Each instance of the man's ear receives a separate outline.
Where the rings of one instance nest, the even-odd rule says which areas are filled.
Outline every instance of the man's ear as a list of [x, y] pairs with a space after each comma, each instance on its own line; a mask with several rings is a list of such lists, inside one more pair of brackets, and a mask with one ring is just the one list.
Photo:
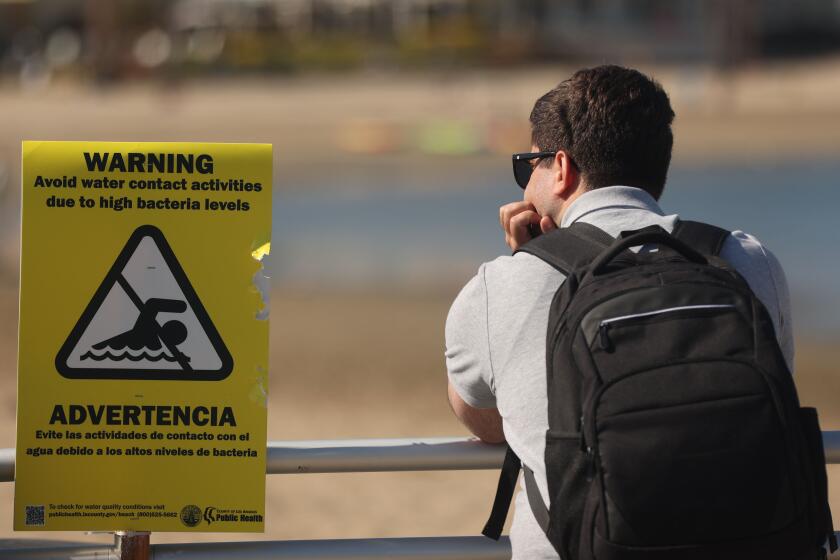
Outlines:
[[552, 193], [558, 198], [567, 199], [573, 195], [578, 189], [580, 181], [580, 173], [569, 155], [565, 151], [561, 150], [556, 153], [555, 158], [554, 167], [556, 171]]

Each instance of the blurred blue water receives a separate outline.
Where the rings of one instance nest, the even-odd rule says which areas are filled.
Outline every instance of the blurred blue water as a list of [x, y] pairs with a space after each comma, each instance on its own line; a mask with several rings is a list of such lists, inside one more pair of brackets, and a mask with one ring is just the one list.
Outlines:
[[[286, 282], [333, 287], [388, 284], [418, 287], [456, 285], [469, 277], [480, 263], [507, 252], [498, 223], [498, 206], [522, 196], [504, 168], [476, 175], [449, 177], [452, 186], [417, 189], [404, 178], [394, 178], [393, 185], [374, 185], [360, 190], [344, 182], [307, 191], [282, 189], [275, 195], [273, 247], [270, 267], [279, 287]], [[840, 161], [822, 161], [792, 163], [682, 167], [673, 168], [661, 202], [665, 211], [752, 233], [774, 252], [785, 267], [793, 298], [794, 321], [799, 334], [834, 336], [840, 332], [840, 253], [834, 232], [840, 199]]]

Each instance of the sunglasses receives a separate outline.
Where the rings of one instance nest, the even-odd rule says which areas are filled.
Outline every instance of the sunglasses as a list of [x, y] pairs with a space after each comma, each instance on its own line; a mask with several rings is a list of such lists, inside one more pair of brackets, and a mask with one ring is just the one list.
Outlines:
[[524, 190], [530, 180], [534, 167], [531, 163], [532, 160], [541, 160], [546, 158], [555, 156], [557, 152], [535, 152], [531, 153], [518, 153], [512, 155], [513, 172], [517, 184]]

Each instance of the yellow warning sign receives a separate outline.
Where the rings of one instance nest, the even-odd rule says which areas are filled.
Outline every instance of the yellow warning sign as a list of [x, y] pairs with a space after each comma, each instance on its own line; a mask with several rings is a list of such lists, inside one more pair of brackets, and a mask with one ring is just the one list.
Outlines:
[[268, 351], [267, 286], [262, 260], [268, 251], [271, 227], [272, 148], [261, 144], [69, 142], [23, 142], [23, 195], [18, 378], [18, 410], [14, 529], [19, 530], [263, 531], [264, 509]]

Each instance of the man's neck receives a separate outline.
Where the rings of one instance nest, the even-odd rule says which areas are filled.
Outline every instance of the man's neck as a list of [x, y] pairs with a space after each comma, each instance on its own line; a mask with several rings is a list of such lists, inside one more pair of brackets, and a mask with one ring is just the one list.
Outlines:
[[578, 198], [587, 192], [589, 192], [589, 188], [581, 184], [570, 196], [563, 200], [561, 205], [552, 217], [556, 225], [560, 227], [562, 220], [568, 209]]

